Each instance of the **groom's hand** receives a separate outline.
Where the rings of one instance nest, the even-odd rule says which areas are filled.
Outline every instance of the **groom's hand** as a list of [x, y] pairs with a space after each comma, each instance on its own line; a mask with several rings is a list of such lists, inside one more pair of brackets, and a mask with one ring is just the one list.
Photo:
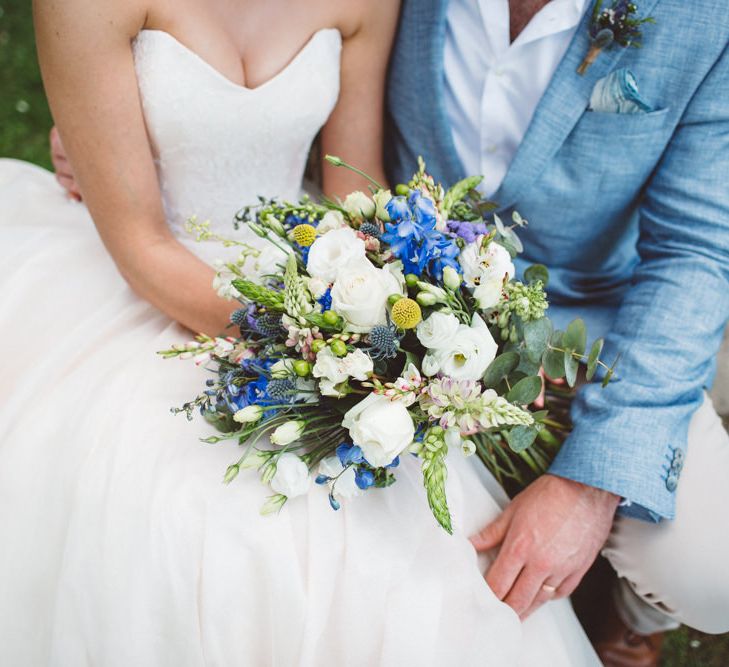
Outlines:
[[538, 479], [512, 501], [501, 516], [470, 539], [478, 552], [485, 551], [501, 545], [500, 552], [488, 571], [486, 577], [487, 582], [497, 597], [509, 605], [524, 619], [549, 599], [570, 596], [594, 561], [608, 537], [619, 501], [616, 495], [566, 479], [547, 474]]

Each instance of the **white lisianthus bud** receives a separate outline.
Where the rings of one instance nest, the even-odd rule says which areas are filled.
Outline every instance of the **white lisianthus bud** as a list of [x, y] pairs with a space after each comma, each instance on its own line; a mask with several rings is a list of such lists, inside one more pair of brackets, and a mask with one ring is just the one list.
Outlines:
[[417, 302], [422, 306], [427, 307], [432, 307], [438, 303], [437, 297], [430, 293], [426, 292], [419, 292], [416, 298]]
[[273, 433], [270, 438], [271, 443], [282, 447], [292, 443], [299, 439], [305, 430], [306, 422], [299, 420], [287, 422], [277, 428]]
[[436, 298], [437, 302], [447, 302], [447, 293], [443, 289], [432, 284], [424, 281], [418, 281], [417, 285], [419, 289], [423, 292], [430, 294]]
[[284, 453], [279, 457], [276, 467], [276, 472], [270, 483], [272, 489], [276, 492], [288, 498], [294, 498], [305, 494], [309, 490], [311, 483], [308, 466], [297, 455], [290, 453]]
[[235, 413], [233, 418], [235, 422], [243, 424], [259, 422], [263, 415], [263, 409], [257, 405], [249, 405]]
[[285, 379], [294, 375], [293, 362], [291, 359], [281, 359], [272, 365], [269, 371], [272, 379]]
[[343, 207], [350, 216], [357, 218], [361, 217], [367, 219], [371, 219], [375, 214], [376, 210], [376, 206], [373, 200], [364, 193], [360, 191], [355, 191], [346, 197]]
[[390, 190], [378, 190], [373, 196], [376, 207], [376, 212], [375, 214], [377, 218], [384, 222], [388, 222], [391, 220], [386, 208], [387, 204], [391, 201], [392, 195]]
[[461, 277], [456, 270], [449, 266], [447, 266], [443, 271], [443, 281], [446, 286], [450, 289], [454, 291], [459, 289], [462, 281]]

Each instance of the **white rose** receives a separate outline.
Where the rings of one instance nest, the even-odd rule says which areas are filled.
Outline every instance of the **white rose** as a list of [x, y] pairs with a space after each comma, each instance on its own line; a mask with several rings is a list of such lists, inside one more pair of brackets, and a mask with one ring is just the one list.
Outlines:
[[368, 219], [372, 218], [375, 214], [376, 206], [372, 199], [364, 193], [360, 191], [355, 191], [347, 196], [343, 204], [344, 210], [351, 216], [357, 218], [362, 217]]
[[335, 498], [342, 499], [349, 499], [361, 495], [362, 492], [357, 485], [355, 479], [355, 471], [354, 467], [350, 467], [345, 471], [338, 457], [334, 456], [323, 459], [319, 466], [318, 473], [327, 477], [337, 480], [333, 488]]
[[300, 438], [304, 431], [306, 426], [306, 422], [298, 420], [287, 422], [276, 428], [270, 438], [270, 443], [283, 447], [294, 442]]
[[457, 317], [451, 313], [434, 312], [425, 320], [418, 325], [416, 329], [416, 334], [418, 339], [423, 346], [429, 349], [437, 349], [451, 344], [453, 339], [458, 331], [460, 323]]
[[276, 472], [270, 483], [271, 487], [275, 492], [283, 495], [289, 498], [294, 498], [306, 494], [310, 488], [311, 482], [307, 465], [297, 455], [290, 453], [283, 453], [278, 460]]
[[336, 210], [332, 210], [327, 212], [317, 226], [317, 232], [320, 237], [331, 231], [345, 227], [346, 223], [341, 212]]
[[336, 276], [332, 290], [332, 309], [345, 320], [349, 331], [360, 333], [367, 333], [375, 326], [387, 323], [387, 299], [392, 294], [403, 294], [403, 289], [397, 277], [389, 269], [377, 269], [365, 258], [340, 268]]
[[342, 425], [348, 430], [354, 444], [361, 448], [366, 459], [373, 467], [387, 466], [412, 444], [415, 433], [413, 421], [406, 407], [399, 401], [392, 401], [381, 395], [371, 394], [345, 414]]
[[336, 383], [326, 378], [322, 378], [319, 383], [319, 393], [324, 396], [340, 399], [349, 394], [348, 386], [342, 383]]
[[[471, 326], [460, 325], [456, 334], [448, 346], [433, 350], [426, 356], [423, 365], [424, 371], [429, 375], [434, 375], [436, 371], [446, 376], [459, 380], [479, 380], [496, 356], [498, 347], [490, 333], [486, 324], [480, 316], [475, 314]], [[431, 372], [434, 368], [438, 368], [435, 372]]]
[[497, 243], [492, 241], [484, 251], [482, 247], [482, 236], [464, 248], [459, 257], [459, 262], [463, 271], [463, 277], [467, 286], [473, 289], [484, 281], [499, 279], [502, 283], [505, 276], [513, 277], [515, 273], [515, 268], [509, 253], [504, 247]]
[[339, 364], [339, 360], [329, 347], [325, 347], [317, 354], [316, 361], [312, 370], [312, 373], [315, 378], [325, 378], [334, 383], [340, 383], [347, 379], [346, 373], [343, 373]]
[[311, 277], [321, 279], [329, 284], [333, 282], [339, 269], [359, 260], [364, 259], [366, 254], [364, 241], [349, 227], [344, 227], [330, 232], [318, 238], [310, 248], [307, 264], [307, 271]]

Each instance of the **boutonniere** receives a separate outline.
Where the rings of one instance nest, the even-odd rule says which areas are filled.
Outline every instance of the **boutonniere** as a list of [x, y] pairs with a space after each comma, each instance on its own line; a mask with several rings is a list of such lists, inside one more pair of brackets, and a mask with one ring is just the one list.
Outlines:
[[653, 17], [637, 18], [636, 14], [639, 9], [635, 3], [624, 0], [614, 0], [609, 8], [602, 9], [603, 0], [597, 0], [594, 6], [589, 28], [590, 42], [590, 49], [577, 71], [582, 76], [602, 52], [616, 44], [621, 47], [629, 47], [640, 48], [642, 35], [641, 26], [645, 23], [656, 23]]

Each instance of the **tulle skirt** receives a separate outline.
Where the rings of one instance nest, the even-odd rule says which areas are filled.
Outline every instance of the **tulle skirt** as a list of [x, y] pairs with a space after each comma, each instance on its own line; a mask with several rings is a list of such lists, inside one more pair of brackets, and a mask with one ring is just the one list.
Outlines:
[[496, 517], [506, 498], [477, 462], [451, 456], [448, 488], [456, 534], [447, 536], [430, 516], [416, 459], [404, 460], [394, 487], [371, 491], [333, 512], [322, 488], [288, 503], [278, 516], [263, 518], [258, 511], [268, 494], [252, 471], [225, 487], [221, 482], [225, 468], [240, 456], [234, 444], [202, 445], [211, 428], [200, 419], [191, 423], [169, 412], [200, 390], [207, 372], [189, 362], [162, 360], [155, 352], [191, 335], [131, 292], [101, 243], [84, 205], [68, 200], [48, 172], [24, 163], [0, 160], [0, 540], [0, 664], [121, 667], [269, 665], [495, 665], [590, 665], [598, 662], [566, 600], [549, 604], [524, 623], [491, 593], [482, 576], [488, 559], [478, 559], [466, 537]]

